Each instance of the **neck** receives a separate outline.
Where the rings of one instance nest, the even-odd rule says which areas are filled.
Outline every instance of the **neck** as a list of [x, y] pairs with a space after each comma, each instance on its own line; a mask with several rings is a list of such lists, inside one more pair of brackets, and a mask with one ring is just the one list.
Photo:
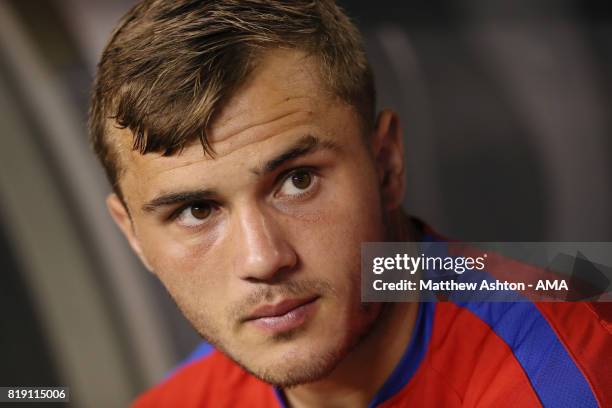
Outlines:
[[[295, 408], [308, 407], [342, 407], [346, 406], [357, 407], [366, 407], [391, 374], [405, 351], [411, 338], [417, 314], [418, 303], [383, 303], [377, 322], [370, 333], [340, 363], [330, 374], [323, 379], [315, 382], [301, 385], [285, 390], [286, 399], [290, 406]], [[400, 212], [392, 216], [392, 222], [397, 226], [401, 226], [401, 230], [395, 231], [393, 237], [397, 240], [417, 239], [413, 227]]]
[[423, 233], [418, 225], [419, 221], [410, 217], [406, 216], [402, 210], [398, 210], [391, 213], [388, 217], [389, 228], [391, 232], [390, 236], [390, 240], [399, 242], [404, 241], [421, 241]]

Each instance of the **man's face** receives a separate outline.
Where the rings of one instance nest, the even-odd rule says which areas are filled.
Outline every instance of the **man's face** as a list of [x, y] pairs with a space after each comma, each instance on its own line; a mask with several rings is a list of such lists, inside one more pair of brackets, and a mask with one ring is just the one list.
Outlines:
[[213, 123], [209, 136], [216, 158], [206, 157], [199, 142], [188, 146], [182, 153], [169, 157], [130, 151], [131, 137], [127, 130], [114, 130], [116, 138], [122, 139], [125, 171], [120, 182], [131, 216], [131, 225], [115, 197], [109, 198], [110, 209], [144, 262], [156, 274], [199, 333], [255, 375], [282, 386], [316, 380], [330, 371], [369, 329], [379, 312], [380, 306], [360, 304], [360, 243], [366, 241], [386, 240], [377, 166], [357, 113], [351, 107], [328, 94], [319, 83], [315, 63], [296, 51], [268, 52], [250, 78], [226, 104]]

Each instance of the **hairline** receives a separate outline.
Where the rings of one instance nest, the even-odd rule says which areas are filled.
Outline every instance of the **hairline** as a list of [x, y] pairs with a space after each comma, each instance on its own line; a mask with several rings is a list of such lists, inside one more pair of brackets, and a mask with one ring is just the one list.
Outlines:
[[[116, 177], [112, 187], [113, 191], [127, 208], [124, 195], [120, 185], [121, 179], [125, 172], [125, 157], [127, 153], [136, 152], [142, 156], [146, 154], [156, 154], [163, 155], [163, 152], [140, 152], [129, 143], [130, 149], [117, 149], [119, 145], [127, 145], [117, 139], [121, 136], [117, 132], [126, 131], [130, 133], [130, 141], [136, 136], [131, 129], [120, 126], [113, 117], [107, 116], [105, 122], [104, 142], [110, 150], [115, 166]], [[371, 109], [368, 115], [354, 102], [342, 97], [328, 82], [324, 80], [322, 71], [323, 65], [319, 56], [304, 49], [306, 47], [291, 47], [283, 46], [276, 49], [285, 48], [304, 53], [306, 58], [310, 59], [317, 65], [316, 76], [316, 85], [319, 89], [320, 94], [324, 97], [345, 104], [360, 121], [361, 138], [366, 138], [374, 127], [375, 117], [375, 110]], [[212, 116], [209, 129], [214, 126], [217, 116], [240, 91], [244, 85], [251, 79], [267, 53], [275, 51], [272, 46], [261, 50], [260, 54], [253, 59], [254, 63], [250, 72], [238, 83], [233, 91], [223, 97], [221, 101], [215, 108], [217, 114]], [[196, 144], [200, 144], [203, 149], [203, 154], [214, 160], [215, 154], [212, 141], [208, 140], [210, 151], [204, 148], [200, 138], [195, 135], [184, 144], [183, 148], [166, 156], [171, 157], [179, 155], [181, 151]], [[116, 136], [110, 135], [112, 131]]]

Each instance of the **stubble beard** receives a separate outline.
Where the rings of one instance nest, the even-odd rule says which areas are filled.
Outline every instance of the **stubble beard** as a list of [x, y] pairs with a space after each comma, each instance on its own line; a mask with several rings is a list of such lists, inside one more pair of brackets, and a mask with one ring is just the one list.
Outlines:
[[[254, 367], [224, 348], [222, 344], [215, 345], [214, 338], [208, 341], [247, 372], [259, 379], [276, 387], [285, 389], [322, 380], [334, 371], [343, 360], [367, 338], [369, 334], [373, 332], [385, 306], [381, 305], [375, 314], [371, 315], [375, 304], [368, 304], [362, 303], [359, 307], [362, 319], [367, 318], [364, 323], [345, 337], [344, 341], [334, 344], [327, 350], [311, 354], [305, 353], [295, 353], [300, 355], [292, 359], [290, 355], [275, 363], [262, 367]], [[301, 335], [303, 331], [299, 328], [272, 337], [272, 343], [279, 344], [290, 342]]]
[[[379, 320], [383, 306], [377, 308], [377, 304], [357, 302], [357, 316], [350, 319], [361, 323], [335, 344], [328, 345], [326, 350], [311, 353], [296, 351], [294, 356], [289, 355], [279, 359], [266, 366], [261, 365], [256, 367], [239, 353], [229, 349], [226, 342], [213, 334], [223, 331], [209, 325], [212, 320], [201, 314], [195, 315], [174, 298], [180, 309], [203, 339], [229, 358], [250, 374], [263, 381], [280, 388], [288, 388], [321, 380], [327, 376], [356, 348], [363, 342], [374, 329], [376, 324]], [[271, 347], [280, 346], [294, 341], [307, 332], [309, 328], [300, 327], [292, 330], [270, 336]], [[325, 283], [311, 283], [299, 283], [300, 288], [316, 286], [319, 291], [323, 290], [328, 296], [335, 296], [335, 292]], [[254, 298], [266, 298], [266, 294], [252, 297]], [[302, 291], [294, 288], [289, 292]], [[236, 312], [231, 312], [229, 316], [235, 316]]]

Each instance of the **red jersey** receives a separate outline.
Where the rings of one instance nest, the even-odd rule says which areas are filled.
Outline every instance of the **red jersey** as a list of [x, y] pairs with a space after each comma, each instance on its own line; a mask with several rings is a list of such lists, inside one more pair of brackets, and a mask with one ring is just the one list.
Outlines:
[[[611, 303], [493, 303], [479, 302], [459, 303], [420, 303], [417, 320], [411, 340], [397, 366], [370, 403], [370, 407], [537, 407], [612, 407], [612, 364]], [[144, 394], [134, 403], [134, 407], [284, 407], [285, 403], [281, 391], [251, 375], [221, 353], [207, 346], [198, 358], [180, 368], [169, 378]]]

